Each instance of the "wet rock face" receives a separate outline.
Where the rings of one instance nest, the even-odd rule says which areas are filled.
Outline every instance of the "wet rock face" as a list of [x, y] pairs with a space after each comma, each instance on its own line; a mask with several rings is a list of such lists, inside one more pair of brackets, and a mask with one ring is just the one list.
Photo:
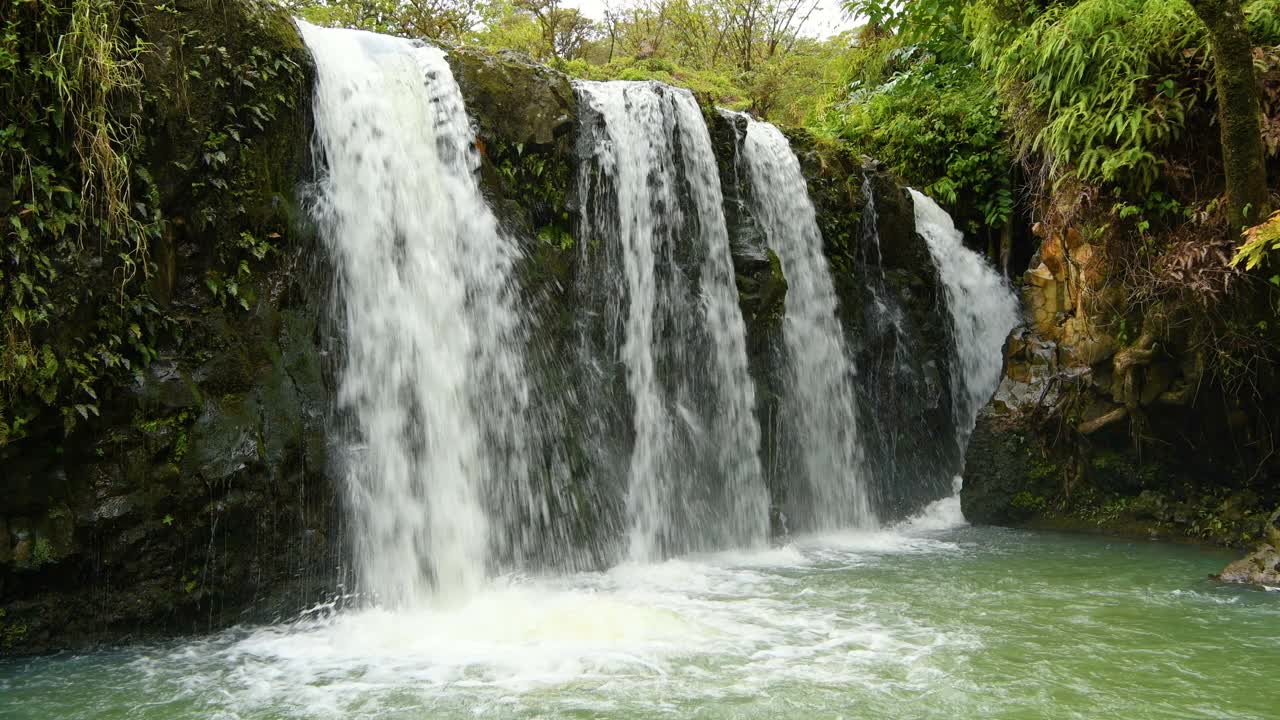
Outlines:
[[980, 414], [966, 450], [965, 477], [961, 495], [961, 509], [966, 519], [974, 524], [1016, 525], [1043, 511], [1048, 498], [1055, 497], [1062, 470], [1053, 462], [1045, 457], [1021, 411], [995, 413], [987, 409]]
[[[287, 617], [324, 599], [336, 587], [342, 565], [340, 462], [329, 440], [341, 330], [327, 312], [331, 272], [306, 223], [303, 196], [310, 178], [310, 57], [288, 17], [269, 4], [219, 0], [179, 0], [172, 10], [147, 11], [145, 76], [156, 97], [145, 162], [156, 179], [169, 231], [153, 250], [158, 270], [153, 292], [173, 317], [175, 330], [148, 366], [102, 396], [103, 417], [65, 438], [56, 424], [0, 451], [0, 653], [33, 652], [216, 629], [234, 623]], [[945, 492], [945, 477], [918, 498], [902, 489], [921, 486], [917, 467], [932, 466], [918, 451], [951, 430], [944, 312], [940, 314], [937, 278], [923, 240], [915, 235], [910, 200], [892, 178], [844, 155], [818, 151], [811, 137], [792, 137], [810, 185], [839, 291], [842, 317], [860, 361], [865, 428], [876, 433], [875, 415], [888, 407], [909, 431], [874, 461], [905, 469], [885, 482], [886, 505], [902, 513]], [[522, 242], [519, 283], [532, 319], [530, 359], [539, 398], [560, 398], [579, 382], [561, 356], [573, 343], [579, 249], [576, 176], [577, 101], [568, 77], [510, 54], [488, 55], [459, 47], [449, 55], [476, 127], [482, 186], [504, 227]], [[745, 189], [736, 171], [732, 127], [712, 122], [762, 428], [776, 425], [782, 323], [788, 281], [745, 208]], [[200, 148], [225, 125], [230, 108], [267, 101], [255, 92], [293, 99], [259, 129], [228, 146], [220, 187], [201, 175]], [[210, 52], [286, 59], [299, 69], [284, 82], [227, 90], [229, 65], [189, 76], [185, 64], [199, 54], [191, 39]], [[252, 263], [236, 299], [211, 296], [208, 280], [243, 257], [242, 233], [271, 238], [272, 251]], [[867, 176], [877, 196], [883, 284], [869, 287], [861, 189]], [[578, 441], [592, 431], [570, 419], [548, 431], [564, 435], [568, 466], [582, 464]], [[875, 322], [874, 303], [888, 301], [904, 309], [901, 334]], [[580, 537], [618, 529], [584, 513]], [[598, 505], [599, 489], [582, 484], [573, 489], [580, 506]], [[878, 365], [882, 348], [905, 361]]]
[[[103, 417], [65, 437], [56, 425], [0, 450], [4, 502], [0, 504], [0, 653], [38, 651], [161, 634], [207, 630], [238, 621], [276, 617], [322, 598], [336, 549], [334, 487], [329, 478], [325, 427], [333, 385], [326, 379], [324, 304], [312, 276], [314, 248], [300, 217], [299, 186], [308, 173], [308, 102], [302, 89], [311, 86], [311, 60], [288, 17], [267, 5], [202, 0], [147, 11], [141, 23], [149, 49], [142, 58], [149, 103], [144, 165], [156, 180], [168, 232], [151, 249], [158, 266], [152, 289], [175, 329], [156, 346], [157, 357], [127, 384], [107, 389], [100, 397]], [[242, 260], [242, 232], [270, 240], [271, 250], [260, 259], [249, 257], [235, 298], [211, 298], [209, 280]], [[250, 89], [229, 82], [230, 64], [261, 57], [284, 71]], [[233, 109], [255, 105], [271, 120], [231, 136], [224, 131]], [[216, 172], [199, 161], [198, 153], [213, 136], [222, 136]], [[189, 73], [187, 63], [199, 62], [202, 73]]]
[[[951, 366], [954, 349], [941, 281], [926, 242], [915, 230], [914, 207], [906, 187], [874, 161], [852, 157], [844, 147], [827, 147], [805, 133], [789, 135], [808, 180], [833, 277], [841, 320], [858, 369], [859, 431], [868, 454], [866, 463], [883, 520], [901, 518], [952, 492], [952, 477], [960, 468], [960, 450], [949, 440], [955, 436], [952, 411]], [[874, 223], [868, 214], [874, 205]]]
[[[1259, 456], [1252, 448], [1265, 446], [1255, 421], [1205, 373], [1202, 352], [1187, 350], [1188, 339], [1177, 334], [1191, 322], [1173, 310], [1154, 308], [1141, 317], [1114, 319], [1114, 308], [1123, 306], [1104, 276], [1105, 267], [1097, 251], [1069, 232], [1065, 238], [1046, 238], [1023, 279], [1022, 294], [1027, 324], [1012, 330], [1004, 349], [1004, 374], [993, 399], [980, 416], [974, 438], [967, 450], [962, 505], [970, 522], [1105, 531], [1149, 537], [1178, 536], [1237, 546], [1257, 540], [1269, 511], [1279, 499], [1272, 458]], [[1142, 329], [1121, 337], [1111, 332], [1127, 327]]]

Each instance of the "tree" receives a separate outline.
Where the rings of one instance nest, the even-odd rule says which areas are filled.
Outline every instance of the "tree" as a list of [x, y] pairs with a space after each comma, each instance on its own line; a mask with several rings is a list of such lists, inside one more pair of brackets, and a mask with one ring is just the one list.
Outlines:
[[545, 53], [544, 57], [548, 56], [563, 60], [572, 59], [578, 56], [584, 44], [590, 40], [595, 31], [595, 24], [576, 9], [561, 7], [560, 0], [517, 0], [516, 7], [529, 13], [541, 29]]
[[396, 0], [286, 0], [285, 7], [291, 11], [299, 14], [305, 19], [319, 25], [356, 28], [380, 32], [394, 32], [398, 30], [397, 24], [398, 4]]
[[459, 41], [478, 26], [482, 18], [480, 0], [402, 0], [399, 4], [399, 24], [401, 32], [412, 36]]
[[1261, 110], [1253, 61], [1253, 46], [1245, 21], [1241, 0], [1189, 0], [1192, 7], [1208, 29], [1214, 56], [1214, 70], [1218, 99], [1218, 113], [1226, 187], [1226, 198], [1229, 220], [1233, 227], [1252, 226], [1266, 215], [1268, 200], [1265, 164], [1265, 153], [1261, 125]]

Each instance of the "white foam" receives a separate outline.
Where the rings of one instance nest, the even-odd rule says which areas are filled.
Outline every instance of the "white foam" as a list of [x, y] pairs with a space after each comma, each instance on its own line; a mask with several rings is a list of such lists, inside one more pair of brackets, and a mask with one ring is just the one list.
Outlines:
[[[612, 712], [624, 704], [656, 711], [655, 694], [680, 701], [765, 692], [776, 685], [797, 682], [879, 684], [889, 671], [898, 683], [914, 662], [964, 641], [868, 605], [855, 593], [811, 584], [816, 577], [785, 572], [850, 554], [846, 549], [795, 544], [753, 552], [717, 553], [652, 564], [625, 564], [605, 572], [544, 579], [501, 578], [459, 606], [433, 609], [349, 611], [246, 632], [237, 630], [135, 663], [151, 678], [178, 686], [182, 695], [197, 699], [229, 717], [263, 712], [312, 717], [377, 716], [408, 706], [435, 708], [447, 715], [461, 709], [558, 705], [593, 712]], [[913, 541], [888, 532], [862, 535], [899, 552]], [[945, 544], [915, 544], [913, 552], [946, 551]]]
[[899, 524], [896, 529], [908, 533], [945, 531], [967, 526], [968, 524], [961, 509], [960, 496], [962, 481], [961, 476], [954, 476], [953, 481], [953, 494], [930, 503], [921, 512]]

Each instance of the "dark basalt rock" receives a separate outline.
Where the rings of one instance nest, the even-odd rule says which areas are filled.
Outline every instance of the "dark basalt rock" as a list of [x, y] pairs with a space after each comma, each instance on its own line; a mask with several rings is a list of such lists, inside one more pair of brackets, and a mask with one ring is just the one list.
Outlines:
[[978, 524], [1009, 525], [1025, 520], [1044, 508], [1047, 498], [1054, 497], [1061, 474], [1056, 465], [1044, 457], [1040, 447], [1028, 432], [1029, 422], [1018, 413], [1000, 415], [984, 410], [979, 416], [966, 451], [965, 478], [961, 496], [961, 509], [967, 521]]
[[[133, 379], [101, 394], [102, 417], [65, 435], [56, 413], [0, 452], [0, 653], [26, 653], [217, 629], [231, 624], [290, 617], [337, 589], [343, 565], [338, 472], [328, 436], [341, 334], [326, 314], [331, 273], [301, 210], [309, 180], [311, 59], [289, 18], [272, 4], [229, 0], [181, 0], [144, 12], [145, 72], [150, 98], [144, 163], [156, 180], [168, 232], [151, 250], [157, 266], [152, 292], [173, 320], [174, 331]], [[805, 135], [794, 135], [835, 273], [845, 325], [859, 357], [866, 432], [878, 432], [874, 415], [889, 407], [906, 435], [884, 443], [879, 468], [902, 468], [883, 477], [884, 506], [900, 514], [943, 494], [946, 478], [919, 478], [933, 460], [919, 452], [949, 432], [948, 344], [936, 273], [914, 226], [909, 198], [891, 177]], [[575, 341], [578, 296], [577, 101], [568, 77], [518, 56], [455, 48], [448, 53], [477, 130], [482, 186], [505, 229], [520, 240], [524, 253], [518, 268], [523, 299], [532, 314], [530, 363], [538, 398], [569, 398], [580, 380], [562, 357]], [[733, 128], [706, 107], [718, 158], [751, 362], [765, 435], [777, 422], [782, 321], [787, 284], [777, 257], [764, 246], [736, 172]], [[213, 185], [201, 157], [203, 144], [228, 122], [229, 109], [276, 101], [287, 98], [263, 127], [225, 144], [226, 161]], [[578, 478], [569, 489], [578, 541], [618, 531], [603, 491]], [[589, 429], [572, 415], [539, 430], [564, 441], [545, 464], [580, 470]], [[298, 71], [252, 88], [232, 82], [236, 63], [257, 53], [295, 64]], [[879, 205], [880, 268], [870, 265], [862, 231], [863, 183], [869, 176]], [[217, 273], [233, 272], [242, 258], [253, 268], [234, 297], [212, 295], [207, 281]], [[889, 334], [866, 309], [883, 300], [903, 308], [903, 334]], [[241, 233], [270, 239], [272, 250], [260, 259], [245, 255]], [[217, 55], [199, 74], [188, 73], [201, 52]], [[873, 294], [867, 280], [882, 269], [887, 282]], [[785, 474], [774, 474], [775, 497], [784, 492]], [[877, 365], [886, 347], [897, 364]]]
[[[129, 383], [101, 392], [102, 417], [66, 436], [55, 423], [0, 450], [5, 501], [0, 511], [0, 652], [30, 652], [221, 627], [231, 623], [282, 616], [321, 599], [328, 590], [336, 543], [334, 486], [328, 477], [325, 426], [333, 386], [325, 377], [321, 286], [313, 276], [313, 243], [298, 210], [300, 187], [309, 172], [308, 119], [311, 60], [290, 18], [266, 4], [195, 0], [144, 11], [141, 23], [148, 49], [142, 56], [148, 109], [144, 164], [157, 183], [160, 213], [169, 220], [168, 231], [151, 249], [158, 266], [151, 291], [167, 308], [175, 329], [156, 349], [158, 356]], [[273, 250], [258, 262], [233, 299], [216, 300], [206, 285], [207, 279], [244, 259], [241, 232], [270, 239]], [[250, 106], [273, 109], [268, 122], [219, 141], [226, 161], [212, 171], [199, 157], [207, 139], [224, 131], [232, 111]], [[231, 82], [232, 64], [262, 56], [291, 69], [251, 88]]]

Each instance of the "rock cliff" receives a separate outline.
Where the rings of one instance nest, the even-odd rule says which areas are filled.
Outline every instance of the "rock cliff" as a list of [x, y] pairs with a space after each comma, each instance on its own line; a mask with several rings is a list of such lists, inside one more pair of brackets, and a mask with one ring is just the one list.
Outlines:
[[[23, 436], [0, 446], [0, 653], [34, 652], [221, 628], [232, 624], [285, 618], [340, 593], [344, 576], [341, 488], [329, 436], [339, 333], [328, 318], [330, 270], [306, 217], [309, 184], [313, 177], [309, 122], [312, 61], [291, 21], [272, 4], [230, 0], [182, 0], [145, 10], [136, 24], [145, 42], [142, 170], [153, 177], [162, 232], [150, 250], [154, 267], [147, 292], [166, 324], [152, 356], [99, 391], [101, 414], [67, 430], [50, 407]], [[885, 469], [881, 491], [890, 514], [902, 514], [944, 493], [946, 479], [921, 452], [949, 421], [948, 346], [935, 271], [923, 241], [914, 232], [909, 196], [886, 172], [799, 133], [791, 137], [810, 183], [837, 283], [845, 325], [865, 373], [860, 379], [868, 428], [889, 408], [901, 417], [876, 466]], [[517, 56], [454, 47], [449, 57], [477, 131], [483, 188], [506, 230], [522, 240], [521, 286], [533, 317], [539, 392], [549, 397], [573, 385], [555, 354], [569, 343], [579, 251], [576, 187], [577, 102], [569, 78]], [[763, 415], [773, 411], [777, 338], [787, 286], [776, 256], [764, 249], [739, 198], [731, 125], [705, 107], [717, 143], [741, 302]], [[895, 332], [877, 323], [876, 302], [902, 308], [905, 323]], [[606, 519], [582, 522], [581, 536], [607, 531]], [[870, 189], [879, 213], [870, 229], [863, 224]], [[570, 416], [556, 432], [583, 434]], [[589, 505], [593, 490], [582, 480], [581, 501]], [[81, 317], [58, 319], [73, 334]], [[775, 496], [786, 483], [774, 477]]]

